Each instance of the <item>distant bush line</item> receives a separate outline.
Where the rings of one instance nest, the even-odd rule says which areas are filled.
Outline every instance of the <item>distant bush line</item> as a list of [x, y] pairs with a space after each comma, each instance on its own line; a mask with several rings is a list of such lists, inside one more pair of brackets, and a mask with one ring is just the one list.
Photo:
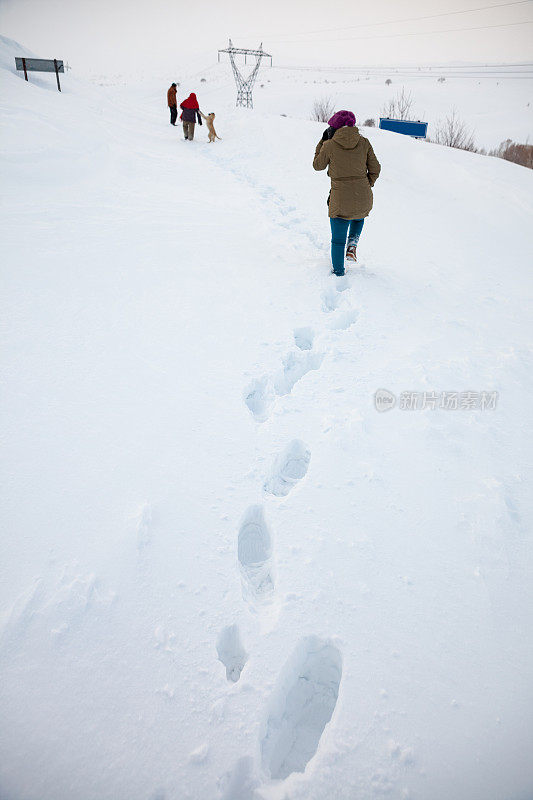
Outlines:
[[[450, 147], [484, 155], [501, 158], [533, 170], [533, 145], [528, 143], [522, 144], [506, 139], [496, 148], [488, 150], [476, 146], [473, 131], [469, 129], [464, 121], [458, 115], [454, 108], [444, 120], [440, 119], [436, 123], [433, 137], [428, 137], [427, 141]], [[413, 103], [411, 93], [406, 93], [402, 86], [401, 91], [382, 108], [380, 116], [405, 120], [415, 115], [412, 108]], [[325, 97], [315, 100], [311, 113], [311, 119], [322, 122], [327, 122], [334, 112], [336, 103], [330, 98]], [[373, 118], [367, 118], [363, 124], [367, 127], [375, 127], [376, 123]], [[445, 79], [439, 78], [440, 83]]]
[[533, 169], [533, 145], [527, 144], [521, 144], [514, 142], [509, 138], [500, 144], [498, 148], [489, 151], [487, 155], [498, 157], [512, 162], [528, 168]]

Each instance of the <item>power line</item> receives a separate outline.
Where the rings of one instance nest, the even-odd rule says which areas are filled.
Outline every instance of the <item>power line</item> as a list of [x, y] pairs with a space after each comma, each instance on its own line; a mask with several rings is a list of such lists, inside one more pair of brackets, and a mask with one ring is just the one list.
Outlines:
[[[350, 72], [357, 71], [358, 75], [361, 70], [366, 71], [381, 71], [389, 73], [391, 69], [400, 70], [418, 69], [419, 68], [408, 64], [404, 66], [391, 65], [377, 66], [374, 64], [363, 64], [357, 66], [349, 65], [311, 66], [279, 65], [272, 69], [297, 69], [317, 71], [337, 71], [342, 70]], [[513, 62], [479, 63], [475, 62], [462, 64], [451, 64], [429, 63], [424, 69], [432, 70], [451, 69], [461, 70], [478, 68], [483, 69], [493, 68], [504, 69], [519, 67], [524, 67], [533, 68], [533, 61], [526, 62]]]
[[[513, 72], [503, 71], [480, 71], [476, 72], [467, 67], [458, 68], [448, 65], [433, 65], [429, 68], [417, 68], [411, 67], [399, 68], [392, 65], [385, 67], [376, 68], [363, 65], [355, 67], [334, 66], [330, 67], [282, 65], [273, 66], [273, 70], [284, 71], [284, 70], [330, 73], [340, 74], [344, 76], [329, 85], [350, 83], [349, 76], [353, 74], [359, 76], [363, 74], [377, 78], [388, 76], [396, 78], [433, 78], [437, 76], [445, 75], [451, 79], [456, 80], [460, 79], [475, 80], [479, 79], [502, 80], [510, 79], [515, 80], [525, 79], [530, 80], [533, 75], [533, 71], [517, 71]], [[461, 68], [462, 72], [454, 71]], [[525, 64], [529, 67], [533, 65]], [[492, 64], [487, 67], [492, 68]]]
[[[304, 31], [298, 34], [304, 36], [338, 31], [344, 31], [352, 29], [357, 29], [410, 22], [443, 17], [492, 9], [518, 5], [524, 5], [531, 2], [531, 0], [512, 0], [512, 2], [508, 2], [473, 8], [428, 15], [377, 22], [316, 30]], [[271, 41], [278, 41], [282, 44], [285, 40], [274, 34], [270, 38]], [[291, 43], [297, 40], [291, 40], [287, 43]]]
[[[377, 39], [394, 38], [410, 36], [415, 36], [437, 34], [444, 33], [483, 30], [494, 28], [500, 28], [520, 25], [533, 24], [533, 20], [519, 22], [498, 24], [494, 25], [479, 26], [463, 28], [447, 29], [390, 34], [356, 37], [350, 37], [338, 38], [327, 40], [321, 40], [321, 44], [323, 43], [349, 41], [373, 40]], [[309, 44], [299, 40], [283, 41], [282, 44], [296, 43], [303, 44]]]

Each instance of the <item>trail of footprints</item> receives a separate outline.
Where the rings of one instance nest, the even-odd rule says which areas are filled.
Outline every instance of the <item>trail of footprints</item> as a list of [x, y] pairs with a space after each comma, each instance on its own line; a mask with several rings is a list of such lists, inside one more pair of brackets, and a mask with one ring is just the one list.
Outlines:
[[[308, 373], [321, 367], [325, 354], [322, 352], [312, 351], [315, 333], [311, 327], [303, 327], [294, 329], [294, 339], [297, 349], [286, 354], [282, 360], [282, 367], [273, 375], [264, 375], [254, 380], [246, 387], [243, 398], [246, 405], [257, 422], [264, 422], [270, 417], [278, 397], [289, 395], [296, 384]], [[322, 294], [322, 308], [330, 317], [327, 323], [327, 329], [334, 331], [346, 330], [355, 323], [359, 313], [343, 300], [342, 292], [349, 286], [341, 277], [337, 286], [330, 287]]]
[[[299, 642], [279, 676], [267, 710], [266, 723], [260, 744], [261, 764], [264, 775], [271, 779], [283, 780], [295, 772], [303, 772], [317, 751], [324, 729], [331, 719], [337, 702], [342, 673], [342, 655], [334, 643], [316, 636], [307, 636]], [[237, 542], [237, 555], [243, 599], [252, 613], [259, 614], [275, 599], [275, 579], [272, 534], [262, 505], [252, 505], [244, 513], [239, 528]], [[265, 375], [251, 382], [245, 390], [243, 397], [245, 404], [257, 422], [265, 422], [270, 416], [278, 398], [290, 394], [294, 386], [309, 372], [320, 368], [326, 353], [313, 351], [315, 333], [312, 327], [302, 327], [294, 329], [294, 340], [297, 350], [289, 352], [282, 360], [282, 367], [273, 375]], [[294, 438], [276, 457], [263, 486], [265, 493], [277, 497], [286, 497], [307, 473], [311, 457], [311, 451], [303, 441]], [[221, 630], [216, 645], [218, 658], [225, 668], [228, 682], [238, 683], [248, 657], [237, 625], [233, 624]], [[346, 330], [356, 322], [358, 314], [342, 297], [349, 284], [346, 278], [337, 280], [322, 294], [322, 309], [328, 317], [326, 327], [333, 331]], [[247, 757], [239, 759], [232, 772], [227, 775], [221, 800], [234, 800], [251, 797], [258, 783], [254, 775], [254, 759]]]

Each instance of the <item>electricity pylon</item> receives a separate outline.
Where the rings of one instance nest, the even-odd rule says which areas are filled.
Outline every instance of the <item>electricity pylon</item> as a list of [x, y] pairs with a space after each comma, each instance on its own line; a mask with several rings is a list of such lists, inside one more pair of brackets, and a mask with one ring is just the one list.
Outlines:
[[[230, 39], [228, 48], [223, 50], [218, 50], [218, 60], [220, 63], [220, 53], [227, 53], [229, 54], [232, 67], [237, 88], [237, 94], [236, 107], [240, 106], [249, 108], [253, 108], [252, 90], [258, 73], [262, 57], [270, 58], [270, 66], [272, 66], [272, 56], [264, 51], [261, 43], [259, 49], [234, 48]], [[235, 62], [235, 55], [242, 54], [245, 56], [245, 65], [248, 55], [255, 56], [256, 63], [250, 75], [245, 79], [241, 74]]]

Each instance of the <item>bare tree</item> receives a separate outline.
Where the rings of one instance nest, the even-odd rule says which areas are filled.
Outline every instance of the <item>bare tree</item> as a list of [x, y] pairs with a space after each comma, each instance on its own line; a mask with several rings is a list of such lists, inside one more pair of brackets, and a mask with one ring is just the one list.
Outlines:
[[391, 79], [386, 79], [385, 84], [387, 85], [391, 85], [392, 81]]
[[519, 164], [528, 168], [533, 169], [533, 145], [527, 144], [521, 144], [514, 142], [509, 138], [500, 144], [498, 148], [489, 151], [489, 155], [498, 157]]
[[311, 119], [317, 121], [324, 122], [328, 122], [334, 112], [335, 107], [332, 99], [324, 96], [323, 98], [315, 100], [311, 113]]
[[469, 130], [464, 122], [459, 117], [456, 110], [454, 108], [444, 121], [438, 120], [434, 141], [439, 144], [476, 153], [476, 149], [473, 132]]
[[381, 116], [389, 118], [403, 120], [407, 119], [411, 116], [413, 103], [411, 93], [405, 91], [404, 87], [402, 87], [401, 91], [382, 108]]

